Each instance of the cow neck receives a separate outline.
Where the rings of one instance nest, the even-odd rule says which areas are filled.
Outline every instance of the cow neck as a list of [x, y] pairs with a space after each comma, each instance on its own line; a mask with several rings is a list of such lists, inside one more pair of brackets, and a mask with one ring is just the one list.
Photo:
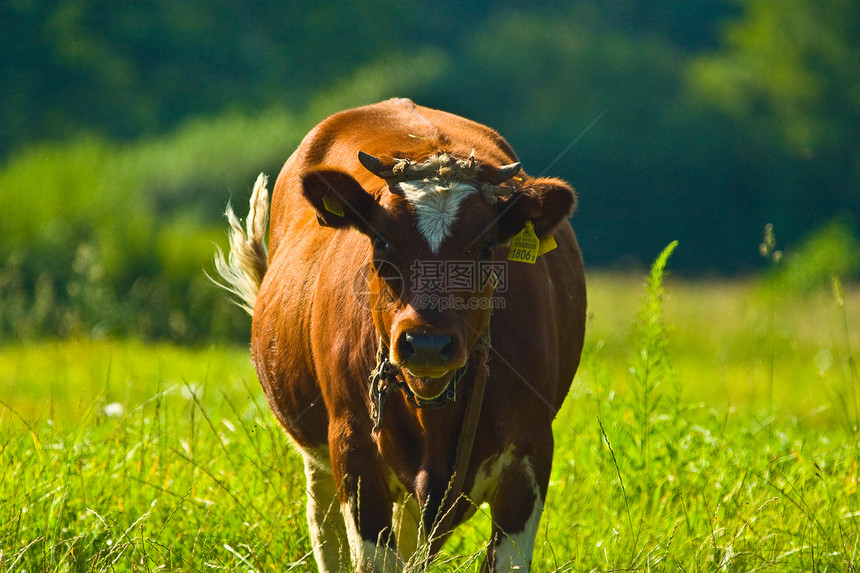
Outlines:
[[[429, 555], [434, 555], [441, 547], [448, 535], [453, 529], [456, 516], [455, 506], [464, 496], [464, 487], [481, 411], [486, 384], [489, 374], [488, 358], [491, 347], [490, 330], [490, 319], [469, 356], [475, 356], [476, 370], [472, 390], [469, 396], [457, 446], [455, 461], [449, 484], [442, 501], [429, 536], [431, 546]], [[386, 398], [395, 388], [409, 388], [402, 379], [401, 371], [388, 360], [388, 348], [380, 336], [377, 357], [377, 365], [370, 377], [371, 417], [374, 423], [374, 432], [378, 432], [381, 428], [383, 406]], [[459, 379], [469, 364], [468, 360], [466, 365], [458, 371], [452, 379]], [[443, 395], [447, 394], [447, 388]]]

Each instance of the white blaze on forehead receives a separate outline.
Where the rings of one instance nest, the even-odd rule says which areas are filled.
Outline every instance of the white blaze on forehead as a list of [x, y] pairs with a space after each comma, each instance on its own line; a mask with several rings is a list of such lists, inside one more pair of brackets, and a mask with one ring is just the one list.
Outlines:
[[404, 196], [412, 205], [416, 213], [418, 230], [427, 241], [433, 254], [437, 254], [442, 242], [449, 236], [451, 227], [456, 219], [460, 204], [470, 194], [478, 193], [477, 189], [471, 184], [456, 181], [450, 182], [444, 182], [437, 179], [406, 181], [399, 184]]

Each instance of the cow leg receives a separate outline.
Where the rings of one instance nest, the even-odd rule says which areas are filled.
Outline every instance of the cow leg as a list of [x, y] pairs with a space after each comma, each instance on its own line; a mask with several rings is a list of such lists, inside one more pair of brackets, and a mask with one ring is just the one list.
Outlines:
[[547, 468], [536, 468], [531, 458], [526, 457], [517, 460], [507, 468], [491, 503], [491, 512], [493, 523], [492, 535], [488, 549], [485, 570], [494, 571], [529, 571], [536, 537], [547, 490], [551, 461], [546, 464]]
[[347, 540], [333, 476], [330, 468], [327, 449], [321, 449], [320, 452], [303, 452], [308, 493], [307, 508], [307, 518], [313, 551], [320, 573], [336, 572], [342, 570], [341, 553], [346, 547]]
[[[363, 573], [395, 572], [401, 562], [397, 552], [393, 546], [395, 541], [392, 534], [391, 519], [392, 505], [390, 499], [380, 499], [369, 491], [372, 489], [359, 484], [357, 491], [348, 493], [348, 499], [341, 504], [354, 570]], [[387, 515], [387, 523], [383, 528], [373, 525], [383, 514]]]
[[362, 444], [361, 440], [347, 430], [336, 433], [330, 431], [330, 443], [334, 473], [352, 559], [353, 570], [360, 572], [395, 572], [401, 563], [395, 547], [395, 540], [392, 531], [392, 512], [393, 504], [388, 483], [384, 476], [375, 446], [370, 443]]

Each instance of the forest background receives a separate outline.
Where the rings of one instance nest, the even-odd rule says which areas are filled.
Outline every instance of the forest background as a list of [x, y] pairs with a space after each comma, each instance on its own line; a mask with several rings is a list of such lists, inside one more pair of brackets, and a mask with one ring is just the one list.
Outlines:
[[334, 111], [397, 96], [468, 117], [498, 129], [518, 152], [527, 172], [561, 176], [576, 186], [581, 202], [573, 220], [589, 269], [641, 268], [672, 240], [680, 241], [671, 266], [681, 276], [747, 276], [772, 264], [758, 254], [764, 227], [770, 222], [787, 255], [778, 270], [780, 285], [801, 292], [825, 284], [832, 273], [851, 281], [860, 271], [856, 218], [860, 206], [860, 4], [851, 0], [640, 1], [630, 0], [523, 3], [515, 1], [237, 2], [156, 0], [145, 2], [11, 0], [0, 4], [0, 342], [49, 336], [134, 337], [189, 343], [248, 340], [247, 318], [206, 280], [214, 244], [226, 245], [224, 205], [245, 203], [257, 173], [275, 174], [309, 128]]

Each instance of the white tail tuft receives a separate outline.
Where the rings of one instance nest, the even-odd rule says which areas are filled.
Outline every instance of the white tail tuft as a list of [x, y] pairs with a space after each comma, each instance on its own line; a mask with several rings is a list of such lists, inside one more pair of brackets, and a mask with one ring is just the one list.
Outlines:
[[269, 200], [267, 186], [267, 176], [261, 173], [256, 180], [249, 204], [249, 211], [244, 229], [229, 203], [224, 213], [231, 227], [229, 234], [230, 249], [227, 258], [218, 246], [214, 260], [215, 268], [225, 283], [209, 277], [216, 284], [236, 296], [235, 303], [252, 315], [260, 285], [268, 265], [268, 250], [265, 239], [268, 216]]

